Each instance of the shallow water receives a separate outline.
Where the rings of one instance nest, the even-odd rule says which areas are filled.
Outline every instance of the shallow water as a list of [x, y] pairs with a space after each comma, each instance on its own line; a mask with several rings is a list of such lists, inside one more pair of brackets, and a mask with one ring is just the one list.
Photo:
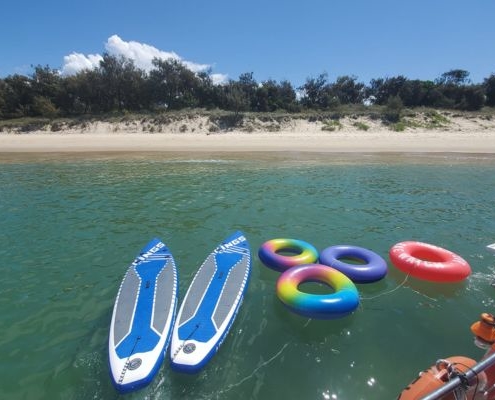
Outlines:
[[[495, 240], [495, 158], [474, 155], [362, 155], [293, 153], [285, 155], [152, 154], [92, 155], [0, 155], [0, 256], [3, 273], [0, 279], [0, 353], [1, 399], [104, 399], [120, 397], [111, 386], [107, 364], [107, 337], [113, 304], [122, 277], [136, 254], [153, 237], [158, 236], [168, 244], [178, 265], [182, 298], [198, 266], [218, 242], [237, 228], [244, 231], [252, 247], [253, 272], [242, 309], [220, 351], [200, 374], [191, 376], [172, 372], [166, 362], [150, 386], [126, 397], [134, 399], [393, 399], [424, 368], [443, 356], [462, 355], [479, 359], [484, 352], [474, 346], [469, 328], [482, 311], [493, 312], [495, 258], [484, 247]], [[388, 260], [388, 248], [402, 240], [418, 240], [433, 243], [458, 253], [470, 263], [474, 273], [464, 282], [455, 284], [428, 283], [407, 276], [389, 264], [389, 274], [379, 283], [358, 285], [362, 302], [355, 314], [339, 320], [321, 321], [299, 317], [282, 306], [274, 292], [278, 274], [262, 265], [256, 253], [263, 241], [278, 237], [305, 239], [319, 249], [342, 243], [370, 248]]]

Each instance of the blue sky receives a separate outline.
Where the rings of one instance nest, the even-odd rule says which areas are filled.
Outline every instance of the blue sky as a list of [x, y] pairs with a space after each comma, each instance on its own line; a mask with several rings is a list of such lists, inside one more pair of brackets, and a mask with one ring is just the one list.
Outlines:
[[7, 1], [2, 6], [2, 21], [0, 28], [0, 78], [17, 73], [31, 74], [31, 65], [48, 65], [53, 68], [68, 71], [68, 56], [76, 54], [71, 61], [77, 62], [94, 55], [93, 60], [105, 52], [141, 56], [146, 52], [179, 58], [198, 70], [207, 66], [219, 77], [237, 79], [242, 72], [253, 72], [258, 83], [268, 79], [288, 80], [296, 86], [302, 85], [306, 79], [326, 72], [331, 81], [341, 75], [355, 75], [360, 82], [368, 83], [370, 79], [403, 75], [413, 79], [435, 79], [450, 69], [467, 69], [473, 82], [481, 82], [495, 71], [495, 0], [462, 1], [458, 0], [318, 0], [248, 0], [174, 0], [87, 0], [83, 2], [64, 0], [27, 1]]

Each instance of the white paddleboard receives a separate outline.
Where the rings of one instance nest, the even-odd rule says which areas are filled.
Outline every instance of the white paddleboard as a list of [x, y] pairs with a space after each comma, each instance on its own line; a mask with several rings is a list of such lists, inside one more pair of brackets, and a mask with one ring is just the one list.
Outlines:
[[170, 349], [171, 357], [171, 365], [173, 369], [182, 372], [194, 373], [203, 368], [217, 351], [224, 339], [237, 314], [247, 287], [251, 269], [251, 256], [248, 242], [241, 232], [236, 232], [219, 245], [206, 259], [197, 272], [182, 302], [173, 331]]
[[140, 254], [130, 266], [121, 284], [114, 306], [109, 335], [109, 361], [112, 381], [117, 390], [121, 392], [127, 392], [138, 389], [150, 383], [161, 366], [170, 337], [174, 320], [177, 303], [177, 272], [174, 260], [166, 245], [158, 239], [154, 239], [145, 246]]

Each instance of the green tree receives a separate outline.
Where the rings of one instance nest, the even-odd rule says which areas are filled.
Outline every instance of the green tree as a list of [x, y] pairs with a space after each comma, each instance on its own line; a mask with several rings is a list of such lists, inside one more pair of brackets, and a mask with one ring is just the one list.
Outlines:
[[363, 83], [357, 82], [357, 77], [353, 76], [342, 76], [338, 77], [334, 83], [330, 85], [330, 91], [333, 97], [337, 98], [341, 104], [360, 104], [363, 102], [365, 93], [365, 86]]
[[279, 110], [293, 111], [296, 107], [296, 94], [290, 82], [286, 81], [279, 83], [273, 80], [268, 80], [260, 84], [256, 91], [256, 99], [255, 110], [263, 112], [267, 111], [271, 112]]
[[305, 84], [298, 88], [302, 91], [301, 104], [305, 107], [311, 109], [322, 109], [327, 108], [329, 103], [327, 73], [322, 73], [316, 78], [307, 78]]
[[0, 79], [0, 119], [3, 119], [5, 115], [6, 94], [6, 85], [3, 79]]
[[275, 88], [274, 82], [270, 80], [271, 81], [262, 82], [260, 86], [256, 90], [255, 110], [260, 112], [275, 111], [277, 108], [276, 99], [274, 98]]
[[462, 100], [457, 104], [457, 108], [469, 111], [473, 111], [480, 110], [483, 106], [485, 102], [485, 95], [482, 86], [478, 85], [470, 85], [472, 86], [467, 86], [463, 88], [462, 93]]
[[246, 92], [242, 88], [237, 82], [229, 82], [229, 84], [224, 87], [224, 93], [223, 104], [225, 109], [235, 112], [236, 118], [241, 111], [250, 111], [250, 99], [246, 96]]
[[145, 76], [144, 72], [136, 67], [133, 61], [122, 56], [118, 57], [112, 56], [108, 54], [104, 54], [98, 70], [100, 76], [97, 82], [99, 83], [101, 91], [99, 94], [100, 106], [103, 111], [124, 110], [139, 110], [142, 106], [144, 80]]
[[292, 85], [288, 80], [284, 80], [279, 83], [278, 88], [278, 92], [279, 104], [280, 108], [290, 112], [294, 112], [299, 111], [297, 101], [296, 91]]
[[57, 70], [52, 69], [48, 66], [43, 67], [38, 65], [31, 77], [32, 89], [34, 93], [32, 111], [33, 115], [45, 116], [51, 118], [56, 116], [59, 112], [58, 107], [62, 94], [62, 78]]
[[485, 92], [486, 98], [486, 105], [491, 107], [495, 107], [495, 74], [491, 74], [488, 78], [485, 79], [483, 84]]
[[391, 96], [388, 100], [385, 108], [384, 115], [385, 119], [390, 122], [395, 123], [400, 121], [401, 115], [403, 108], [403, 104], [399, 96]]
[[183, 65], [179, 60], [173, 60], [153, 59], [154, 69], [150, 72], [148, 82], [152, 91], [152, 97], [156, 105], [170, 109], [180, 109], [186, 107], [195, 107], [198, 103], [198, 98], [200, 81], [196, 74]]
[[460, 109], [464, 110], [473, 109], [477, 107], [479, 100], [477, 92], [474, 88], [469, 86], [470, 82], [469, 77], [469, 72], [461, 69], [455, 69], [444, 73], [436, 81], [438, 90], [443, 94], [443, 101], [435, 106], [439, 107]]
[[198, 106], [203, 108], [210, 109], [218, 107], [220, 102], [219, 97], [219, 92], [213, 83], [212, 79], [210, 75], [212, 71], [203, 71], [196, 74], [197, 81], [197, 89], [195, 94], [197, 99]]
[[146, 90], [146, 83], [147, 77], [145, 72], [135, 66], [133, 62], [125, 64], [122, 78], [123, 82], [122, 101], [122, 107], [131, 111], [138, 111], [150, 108], [151, 99]]
[[35, 96], [33, 99], [33, 103], [31, 108], [33, 116], [40, 116], [50, 118], [56, 117], [59, 113], [59, 111], [55, 105], [48, 97], [40, 96]]
[[31, 77], [33, 88], [37, 95], [42, 96], [54, 101], [58, 95], [61, 89], [61, 83], [62, 79], [58, 71], [47, 66], [37, 65], [39, 66], [34, 67], [34, 72]]
[[62, 87], [61, 94], [59, 98], [59, 105], [61, 110], [66, 114], [73, 115], [99, 113], [107, 110], [106, 101], [106, 96], [103, 95], [104, 89], [100, 72], [96, 69], [88, 69], [79, 72], [75, 75], [65, 77], [62, 81]]
[[469, 76], [470, 75], [468, 71], [460, 69], [454, 69], [449, 71], [442, 74], [440, 78], [437, 79], [437, 83], [441, 85], [450, 85], [459, 86], [464, 85], [470, 83]]
[[419, 80], [406, 80], [402, 86], [399, 90], [398, 95], [405, 106], [410, 107], [415, 107], [420, 106], [424, 104], [426, 94], [428, 89], [424, 82]]
[[386, 105], [390, 97], [398, 97], [401, 90], [407, 82], [407, 78], [401, 75], [399, 76], [385, 79], [381, 78], [377, 79], [373, 79], [370, 81], [370, 85], [367, 91], [366, 96], [368, 98], [375, 104], [382, 105]]
[[234, 82], [234, 85], [238, 87], [242, 94], [245, 98], [245, 100], [248, 104], [250, 110], [256, 110], [256, 93], [258, 86], [256, 81], [253, 76], [253, 72], [248, 72], [240, 75], [237, 82]]
[[105, 53], [100, 63], [98, 70], [100, 79], [93, 83], [100, 84], [102, 89], [100, 102], [102, 110], [106, 112], [112, 111], [116, 109], [122, 110], [122, 89], [123, 91], [122, 83], [123, 85], [122, 78], [125, 61], [123, 57], [118, 58]]
[[5, 95], [4, 116], [7, 118], [15, 118], [32, 115], [32, 108], [35, 92], [33, 91], [31, 82], [29, 78], [22, 75], [16, 74], [6, 77], [4, 80], [5, 87], [4, 88]]

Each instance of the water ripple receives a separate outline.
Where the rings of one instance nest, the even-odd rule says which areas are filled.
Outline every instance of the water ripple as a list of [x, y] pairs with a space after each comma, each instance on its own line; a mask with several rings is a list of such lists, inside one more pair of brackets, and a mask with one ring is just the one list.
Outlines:
[[[495, 258], [484, 252], [486, 244], [494, 242], [495, 222], [493, 211], [494, 185], [489, 185], [495, 173], [494, 159], [393, 156], [306, 156], [299, 154], [254, 160], [233, 157], [152, 156], [48, 159], [3, 163], [0, 172], [0, 213], [3, 222], [0, 232], [0, 256], [4, 273], [0, 276], [1, 350], [2, 354], [0, 398], [20, 398], [109, 399], [118, 397], [108, 377], [107, 340], [112, 308], [123, 273], [144, 243], [157, 235], [171, 247], [179, 267], [181, 299], [200, 263], [218, 240], [234, 229], [244, 230], [253, 249], [253, 274], [244, 303], [228, 337], [210, 363], [199, 375], [187, 376], [172, 372], [167, 360], [150, 386], [126, 397], [130, 399], [220, 399], [329, 398], [334, 399], [395, 398], [403, 387], [436, 358], [455, 354], [479, 357], [472, 345], [469, 327], [483, 311], [493, 311], [494, 303]], [[264, 267], [255, 255], [262, 242], [277, 237], [296, 237], [312, 243], [319, 249], [345, 243], [371, 248], [386, 259], [390, 246], [405, 239], [431, 242], [461, 254], [471, 265], [474, 273], [462, 284], [437, 284], [409, 278], [389, 264], [389, 275], [380, 282], [359, 286], [361, 305], [354, 314], [341, 320], [311, 321], [291, 313], [277, 298], [274, 287], [279, 274]]]

